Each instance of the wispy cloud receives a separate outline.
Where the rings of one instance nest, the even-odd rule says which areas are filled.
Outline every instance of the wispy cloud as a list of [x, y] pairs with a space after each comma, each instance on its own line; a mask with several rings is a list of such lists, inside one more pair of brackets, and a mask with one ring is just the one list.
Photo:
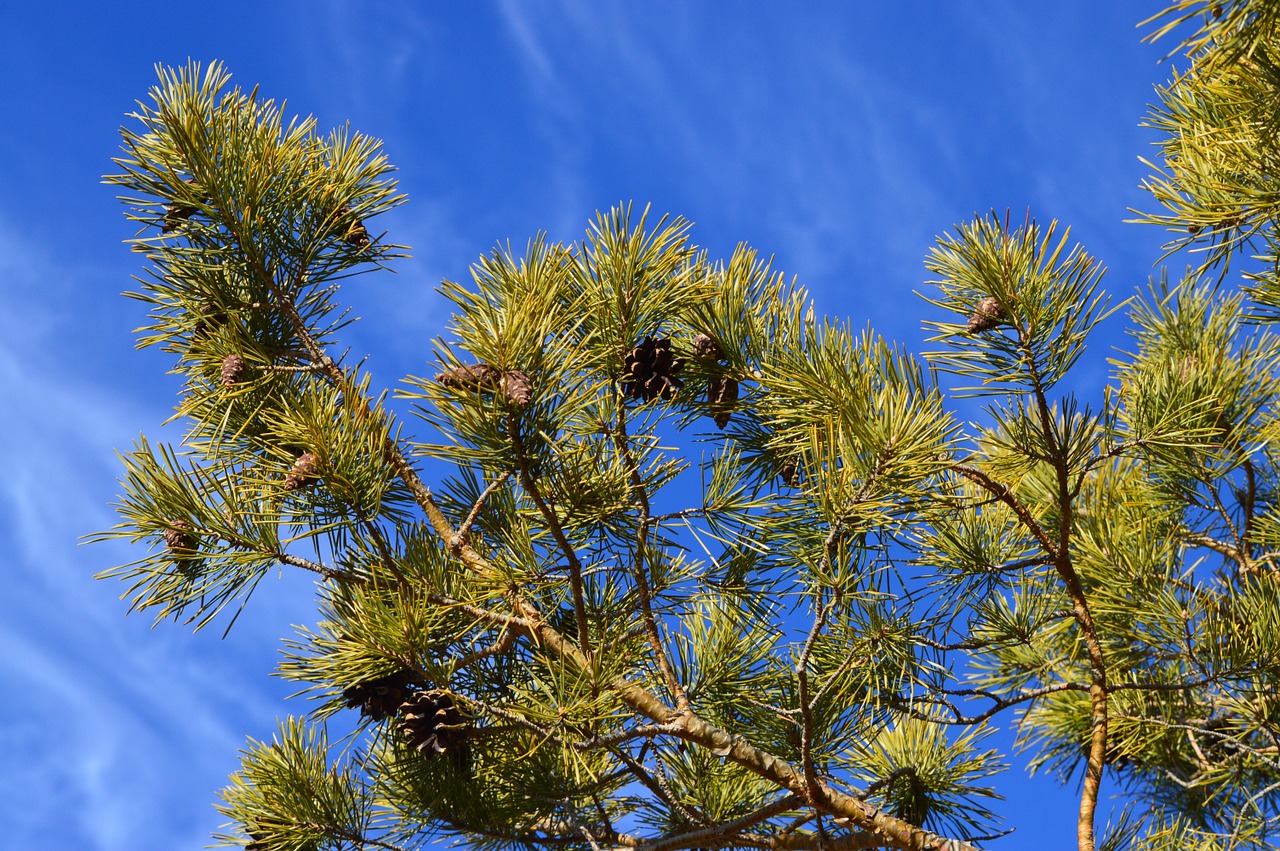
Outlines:
[[[614, 185], [619, 197], [681, 205], [673, 210], [706, 222], [719, 233], [737, 231], [743, 238], [770, 237], [760, 248], [776, 255], [816, 289], [858, 287], [872, 269], [865, 246], [874, 244], [881, 269], [916, 269], [940, 217], [942, 190], [932, 178], [941, 163], [954, 165], [958, 155], [938, 129], [945, 118], [859, 55], [857, 39], [874, 37], [837, 13], [825, 28], [821, 17], [768, 16], [769, 48], [757, 42], [760, 26], [740, 27], [716, 10], [670, 6], [660, 16], [620, 5], [574, 3], [529, 5], [504, 3], [504, 21], [526, 61], [528, 89], [541, 106], [548, 136], [572, 141], [556, 149], [562, 170], [583, 186]], [[568, 219], [617, 198], [566, 198]], [[901, 313], [891, 301], [874, 307], [888, 324]], [[640, 193], [660, 187], [667, 197], [654, 200]], [[878, 209], [866, 199], [890, 200], [894, 207]], [[910, 285], [896, 288], [902, 298], [910, 297]]]
[[[870, 322], [888, 336], [923, 346], [919, 316], [928, 310], [911, 292], [922, 287], [924, 257], [938, 234], [990, 207], [1032, 208], [1033, 215], [1083, 220], [1101, 235], [1132, 201], [1134, 150], [1107, 132], [1075, 150], [1060, 140], [1079, 137], [1070, 123], [1094, 119], [1104, 99], [1080, 91], [1082, 72], [1063, 82], [1087, 34], [1090, 52], [1111, 61], [1142, 61], [1127, 24], [1099, 34], [1094, 19], [1041, 3], [1031, 10], [1010, 2], [979, 12], [956, 6], [929, 7], [936, 26], [966, 44], [966, 63], [953, 68], [931, 43], [932, 29], [920, 31], [918, 45], [902, 35], [904, 12], [827, 7], [820, 14], [794, 15], [779, 7], [751, 6], [750, 21], [712, 7], [665, 6], [661, 9], [568, 1], [556, 4], [503, 4], [504, 20], [526, 63], [528, 90], [541, 106], [548, 137], [569, 140], [554, 153], [568, 179], [605, 196], [565, 198], [567, 219], [622, 197], [657, 202], [696, 219], [719, 236], [747, 238], [814, 289], [820, 311]], [[1138, 121], [1134, 93], [1105, 92], [1114, 120]]]
[[214, 636], [190, 637], [184, 630], [149, 631], [143, 619], [122, 623], [121, 588], [91, 581], [95, 569], [138, 557], [125, 545], [78, 546], [77, 537], [115, 522], [106, 507], [117, 466], [112, 447], [128, 444], [140, 424], [158, 421], [159, 408], [107, 393], [83, 381], [69, 359], [57, 357], [58, 290], [40, 284], [66, 280], [75, 274], [35, 251], [0, 222], [0, 296], [7, 308], [0, 316], [0, 385], [6, 389], [0, 418], [0, 539], [6, 543], [6, 593], [0, 599], [0, 674], [8, 697], [0, 711], [5, 768], [0, 773], [0, 805], [13, 847], [72, 847], [118, 849], [138, 847], [139, 825], [163, 824], [176, 838], [205, 837], [218, 819], [207, 805], [230, 769], [244, 732], [276, 715], [279, 688], [262, 680], [275, 643], [261, 640], [303, 613], [295, 600], [256, 601], [262, 622], [245, 630], [248, 641], [215, 642]]

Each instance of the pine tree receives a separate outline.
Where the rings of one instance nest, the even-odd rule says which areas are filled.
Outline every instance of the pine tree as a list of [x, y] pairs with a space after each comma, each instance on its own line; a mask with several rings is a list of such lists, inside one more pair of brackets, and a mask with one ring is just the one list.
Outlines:
[[[140, 342], [173, 352], [185, 381], [178, 413], [189, 429], [177, 447], [142, 442], [126, 456], [119, 526], [101, 536], [150, 542], [148, 555], [104, 574], [130, 581], [131, 607], [200, 626], [237, 613], [266, 573], [282, 567], [316, 574], [318, 619], [287, 644], [281, 674], [306, 686], [315, 702], [267, 742], [252, 742], [222, 798], [229, 843], [255, 849], [420, 848], [444, 836], [489, 849], [974, 849], [1000, 834], [997, 779], [1009, 758], [983, 743], [995, 724], [1015, 725], [1032, 765], [1080, 782], [1078, 848], [1271, 848], [1280, 832], [1280, 483], [1280, 338], [1280, 192], [1280, 6], [1255, 0], [1182, 0], [1154, 19], [1153, 36], [1188, 32], [1179, 71], [1147, 118], [1163, 139], [1148, 187], [1161, 212], [1144, 214], [1196, 262], [1176, 283], [1164, 275], [1127, 303], [1134, 351], [1117, 357], [1112, 382], [1083, 398], [1070, 374], [1097, 323], [1119, 309], [1101, 289], [1102, 267], [1057, 224], [986, 214], [941, 237], [926, 261], [934, 285], [922, 306], [937, 349], [918, 357], [850, 324], [816, 319], [807, 293], [746, 246], [717, 261], [691, 244], [689, 223], [621, 206], [597, 216], [579, 243], [532, 239], [521, 255], [502, 247], [475, 263], [471, 285], [441, 285], [454, 310], [433, 376], [409, 377], [397, 393], [423, 421], [426, 435], [410, 440], [361, 366], [334, 357], [346, 319], [337, 284], [405, 255], [375, 223], [401, 200], [377, 141], [346, 129], [328, 134], [231, 85], [221, 65], [166, 70], [127, 128], [115, 175], [150, 267], [135, 294], [151, 311]], [[988, 418], [977, 430], [959, 420], [948, 388], [986, 399]], [[1097, 805], [1117, 791], [1134, 799], [1103, 834]], [[354, 747], [329, 747], [328, 722], [356, 727]], [[429, 488], [419, 470], [445, 470]]]

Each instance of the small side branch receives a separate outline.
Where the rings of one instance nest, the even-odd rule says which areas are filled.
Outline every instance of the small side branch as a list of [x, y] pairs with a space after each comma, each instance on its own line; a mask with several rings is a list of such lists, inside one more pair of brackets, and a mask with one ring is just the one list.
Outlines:
[[968, 464], [954, 464], [952, 469], [966, 478], [978, 484], [999, 501], [1007, 505], [1042, 546], [1049, 558], [1056, 561], [1059, 556], [1059, 549], [1039, 523], [1008, 487], [996, 481], [980, 469]]
[[630, 771], [641, 784], [671, 809], [681, 814], [689, 823], [707, 825], [712, 821], [704, 815], [688, 807], [676, 799], [661, 772], [657, 778], [635, 759], [620, 750], [615, 750], [614, 754]]
[[510, 479], [513, 471], [507, 470], [487, 486], [479, 496], [461, 525], [459, 526], [453, 542], [451, 542], [451, 549], [455, 549], [467, 542], [469, 533], [471, 529], [490, 496]]
[[826, 622], [831, 607], [820, 601], [817, 613], [795, 667], [797, 677], [798, 705], [800, 716], [800, 739], [802, 768], [808, 801], [816, 808], [820, 808], [825, 802], [822, 786], [818, 779], [813, 760], [812, 750], [814, 701], [810, 696], [808, 678], [808, 666], [814, 645]]
[[1195, 547], [1200, 547], [1214, 551], [1236, 563], [1242, 570], [1247, 572], [1251, 570], [1251, 565], [1247, 555], [1235, 546], [1207, 535], [1188, 529], [1182, 535], [1183, 540], [1188, 544]]
[[950, 690], [945, 693], [959, 697], [967, 696], [984, 698], [992, 701], [992, 706], [980, 713], [973, 715], [965, 715], [953, 702], [939, 698], [924, 699], [916, 701], [944, 708], [953, 716], [949, 719], [943, 719], [919, 711], [908, 705], [904, 707], [909, 714], [921, 720], [957, 726], [970, 726], [982, 723], [1005, 709], [1052, 694], [1067, 691], [1077, 691], [1088, 692], [1091, 688], [1090, 684], [1067, 682], [1024, 691], [1014, 695], [1000, 695], [977, 689], [962, 689]]
[[632, 851], [672, 851], [676, 849], [708, 846], [719, 847], [715, 840], [735, 840], [745, 830], [761, 822], [795, 809], [803, 802], [798, 795], [787, 795], [736, 820], [709, 825], [695, 830], [672, 834], [657, 839], [641, 842], [631, 847]]
[[324, 578], [352, 584], [363, 584], [370, 580], [366, 577], [306, 559], [284, 551], [267, 548], [248, 540], [218, 534], [220, 540], [241, 551], [251, 552], [274, 559], [278, 563], [310, 571]]
[[504, 629], [497, 640], [490, 646], [475, 650], [456, 658], [449, 663], [447, 679], [451, 677], [456, 673], [479, 661], [506, 653], [514, 646], [517, 637], [516, 633], [508, 629]]
[[617, 427], [611, 431], [615, 446], [627, 469], [633, 492], [638, 503], [640, 515], [638, 520], [633, 572], [640, 612], [653, 653], [665, 682], [675, 701], [677, 709], [684, 714], [693, 711], [684, 687], [677, 677], [659, 633], [653, 610], [645, 558], [652, 516], [647, 490], [632, 450], [627, 432], [626, 409], [621, 398], [619, 398]]
[[582, 576], [582, 565], [574, 549], [568, 540], [558, 517], [543, 497], [531, 472], [531, 466], [525, 454], [516, 416], [510, 416], [508, 420], [508, 435], [516, 455], [522, 486], [540, 512], [569, 566], [569, 576], [580, 649], [586, 659], [592, 659]]

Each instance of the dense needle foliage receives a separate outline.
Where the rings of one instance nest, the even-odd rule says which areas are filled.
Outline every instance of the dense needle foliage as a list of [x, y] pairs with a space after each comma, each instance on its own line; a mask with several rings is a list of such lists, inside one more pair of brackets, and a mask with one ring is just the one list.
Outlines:
[[[1152, 34], [1185, 33], [1179, 71], [1147, 118], [1163, 140], [1149, 183], [1156, 211], [1141, 218], [1166, 227], [1193, 265], [1119, 304], [1102, 290], [1103, 268], [1057, 224], [990, 214], [959, 225], [929, 253], [925, 312], [936, 350], [917, 356], [852, 325], [820, 318], [806, 292], [745, 245], [725, 260], [698, 251], [688, 223], [624, 205], [596, 217], [579, 243], [532, 239], [522, 253], [501, 247], [474, 264], [470, 284], [443, 283], [454, 316], [434, 346], [432, 375], [408, 378], [397, 392], [421, 419], [402, 429], [358, 362], [341, 353], [339, 282], [405, 255], [378, 227], [378, 216], [402, 201], [377, 141], [346, 129], [327, 134], [230, 82], [221, 66], [168, 69], [132, 118], [114, 174], [149, 266], [135, 294], [151, 311], [139, 342], [172, 352], [185, 383], [177, 414], [189, 429], [176, 447], [142, 442], [126, 456], [116, 536], [150, 544], [146, 556], [104, 574], [127, 580], [132, 608], [201, 626], [238, 615], [257, 583], [279, 568], [316, 574], [318, 618], [287, 643], [280, 670], [314, 698], [268, 742], [252, 742], [222, 798], [230, 842], [258, 850], [423, 847], [447, 835], [489, 849], [969, 849], [1000, 841], [999, 786], [1014, 779], [987, 737], [995, 724], [1012, 725], [1033, 766], [1079, 786], [1079, 848], [1272, 848], [1280, 835], [1280, 425], [1274, 321], [1280, 314], [1280, 112], [1280, 14], [1270, 2], [1183, 0], [1154, 19]], [[1105, 387], [1083, 389], [1070, 377], [1092, 330], [1117, 309], [1128, 313], [1133, 341]], [[959, 419], [947, 391], [986, 399], [986, 425], [975, 431]], [[357, 732], [330, 747], [327, 728], [340, 713]], [[1108, 815], [1112, 792], [1127, 791], [1135, 805]]]

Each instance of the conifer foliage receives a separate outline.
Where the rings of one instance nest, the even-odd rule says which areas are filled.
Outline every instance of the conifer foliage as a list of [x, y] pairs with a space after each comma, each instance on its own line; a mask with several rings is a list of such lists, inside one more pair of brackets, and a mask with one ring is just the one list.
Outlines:
[[[315, 698], [269, 742], [251, 742], [221, 799], [230, 844], [257, 849], [420, 848], [448, 836], [488, 849], [968, 849], [997, 846], [1011, 827], [1057, 848], [1272, 848], [1280, 835], [1280, 459], [1278, 216], [1280, 17], [1272, 3], [1183, 0], [1156, 19], [1154, 33], [1187, 32], [1184, 65], [1147, 120], [1162, 133], [1163, 162], [1149, 178], [1158, 223], [1198, 262], [1180, 281], [1161, 279], [1129, 302], [1133, 352], [1117, 357], [1108, 386], [1082, 389], [1071, 374], [1094, 327], [1118, 309], [1101, 289], [1102, 267], [1057, 224], [982, 215], [941, 237], [925, 262], [932, 280], [922, 306], [936, 349], [917, 357], [869, 332], [815, 318], [808, 295], [745, 245], [722, 261], [697, 250], [686, 222], [619, 207], [597, 216], [579, 243], [532, 239], [522, 254], [499, 248], [474, 264], [471, 283], [441, 285], [454, 310], [429, 377], [409, 377], [397, 392], [420, 432], [410, 437], [360, 366], [342, 359], [339, 282], [404, 255], [377, 224], [401, 200], [377, 141], [346, 129], [327, 134], [232, 84], [220, 65], [166, 70], [127, 128], [114, 175], [149, 265], [136, 294], [151, 312], [139, 342], [172, 352], [184, 381], [178, 413], [189, 429], [177, 447], [140, 442], [124, 459], [119, 526], [105, 534], [151, 544], [140, 560], [105, 572], [128, 582], [131, 607], [198, 625], [232, 619], [273, 569], [310, 571], [317, 578], [317, 619], [287, 643], [280, 670]], [[1077, 836], [1049, 838], [999, 819], [999, 788], [1018, 779], [987, 738], [995, 724], [1013, 725], [1032, 767], [1080, 784]], [[954, 412], [947, 390], [988, 400], [986, 425], [969, 427]], [[357, 729], [354, 746], [328, 743], [334, 717]], [[1245, 287], [1228, 279], [1249, 247]], [[1111, 811], [1113, 794], [1126, 792], [1137, 805]]]

